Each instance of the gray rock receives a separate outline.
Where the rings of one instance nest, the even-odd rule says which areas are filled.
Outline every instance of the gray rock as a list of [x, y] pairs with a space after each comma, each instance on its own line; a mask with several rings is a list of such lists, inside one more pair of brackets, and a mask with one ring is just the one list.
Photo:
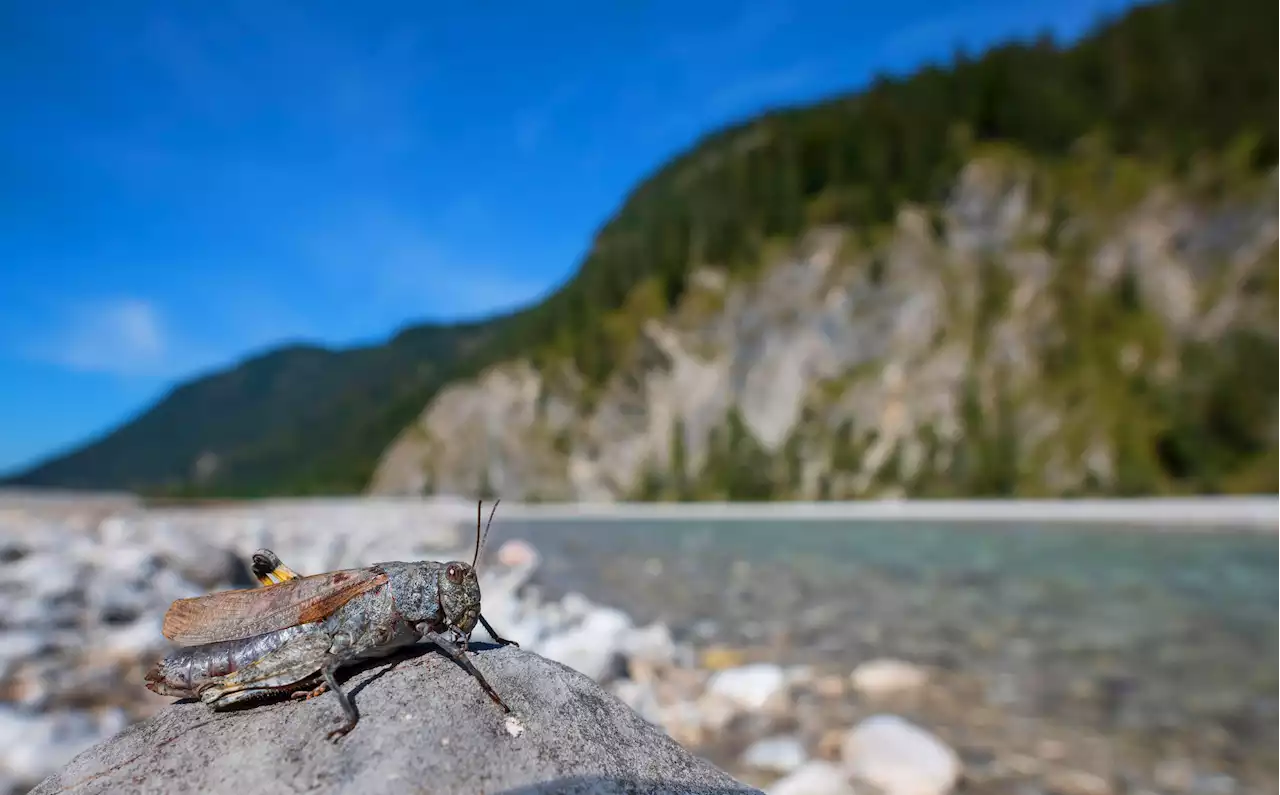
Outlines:
[[239, 793], [270, 781], [298, 792], [335, 793], [407, 791], [513, 793], [758, 793], [691, 754], [585, 676], [529, 652], [509, 647], [483, 649], [472, 658], [514, 711], [505, 717], [466, 673], [442, 655], [430, 652], [360, 671], [345, 683], [362, 715], [358, 727], [335, 744], [324, 737], [341, 719], [332, 694], [308, 701], [264, 703], [249, 709], [216, 713], [197, 702], [180, 702], [75, 757], [63, 770], [38, 784], [32, 795], [47, 795], [73, 788], [78, 793]]

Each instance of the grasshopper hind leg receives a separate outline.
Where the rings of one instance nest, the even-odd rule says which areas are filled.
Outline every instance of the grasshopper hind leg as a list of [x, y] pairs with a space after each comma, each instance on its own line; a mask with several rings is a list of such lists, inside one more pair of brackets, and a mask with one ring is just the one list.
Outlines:
[[[304, 699], [311, 698], [315, 692], [311, 687], [315, 681], [314, 677], [300, 681], [295, 684], [276, 687], [267, 687], [230, 692], [217, 696], [215, 701], [211, 695], [210, 700], [210, 706], [217, 710], [222, 710], [266, 700], [287, 695], [294, 699]], [[316, 690], [323, 692], [324, 684], [320, 684]], [[212, 690], [216, 693], [216, 684]]]
[[198, 697], [214, 710], [255, 699], [288, 693], [313, 686], [331, 643], [331, 638], [326, 632], [311, 632], [295, 638], [250, 664], [231, 673], [208, 681], [199, 688]]

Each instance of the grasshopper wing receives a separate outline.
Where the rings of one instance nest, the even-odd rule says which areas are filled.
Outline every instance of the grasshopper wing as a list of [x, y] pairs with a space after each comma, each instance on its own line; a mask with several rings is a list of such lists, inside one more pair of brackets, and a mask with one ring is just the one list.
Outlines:
[[386, 573], [375, 567], [343, 570], [293, 579], [266, 587], [218, 592], [204, 596], [176, 600], [165, 615], [162, 630], [164, 636], [181, 645], [193, 645], [246, 638], [300, 624], [321, 620], [356, 596], [386, 583], [388, 579]]

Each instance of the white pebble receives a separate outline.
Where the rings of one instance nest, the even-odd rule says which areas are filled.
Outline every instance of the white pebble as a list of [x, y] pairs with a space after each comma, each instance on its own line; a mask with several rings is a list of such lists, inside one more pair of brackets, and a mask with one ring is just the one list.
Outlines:
[[842, 744], [842, 755], [847, 773], [854, 779], [864, 781], [876, 787], [886, 795], [943, 795], [953, 788], [961, 772], [961, 762], [953, 750], [930, 732], [894, 715], [876, 715], [865, 720], [848, 733]]
[[505, 719], [504, 723], [506, 731], [513, 737], [518, 737], [523, 733], [524, 727], [517, 717], [513, 715], [508, 715]]
[[856, 795], [854, 788], [838, 766], [825, 761], [815, 760], [805, 764], [767, 788], [768, 795]]
[[793, 771], [802, 766], [807, 760], [807, 754], [803, 745], [798, 738], [791, 736], [779, 736], [761, 739], [747, 748], [742, 757], [743, 763], [755, 769], [785, 774]]
[[745, 710], [756, 711], [764, 708], [767, 703], [785, 690], [787, 678], [782, 669], [776, 665], [762, 663], [743, 666], [717, 672], [711, 679], [708, 685], [708, 692], [726, 698]]
[[879, 659], [866, 662], [858, 666], [852, 673], [850, 678], [854, 689], [863, 695], [872, 698], [887, 696], [891, 694], [905, 692], [919, 689], [927, 682], [928, 672], [919, 666], [904, 661], [893, 659]]

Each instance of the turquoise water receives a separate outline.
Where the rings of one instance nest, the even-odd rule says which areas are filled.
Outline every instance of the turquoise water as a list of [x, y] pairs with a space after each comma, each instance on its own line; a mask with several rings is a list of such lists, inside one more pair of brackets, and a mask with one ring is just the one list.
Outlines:
[[1131, 732], [1155, 742], [1215, 743], [1275, 759], [1277, 715], [1278, 548], [1276, 535], [1239, 532], [1164, 533], [1109, 527], [939, 525], [935, 523], [603, 521], [505, 521], [500, 535], [528, 539], [547, 557], [538, 581], [551, 594], [572, 590], [629, 610], [642, 621], [661, 620], [690, 641], [769, 649], [779, 662], [817, 664], [845, 670], [870, 657], [892, 655], [990, 680], [988, 696], [1009, 712], [1115, 732]]
[[1211, 614], [1226, 624], [1276, 636], [1279, 591], [1277, 574], [1278, 546], [1274, 535], [1224, 531], [1217, 533], [1161, 533], [1093, 526], [976, 526], [905, 523], [873, 524], [809, 521], [790, 525], [766, 522], [583, 521], [507, 521], [503, 535], [527, 538], [549, 556], [548, 568], [568, 586], [598, 587], [598, 568], [613, 559], [656, 559], [677, 572], [691, 568], [688, 562], [746, 561], [767, 578], [769, 567], [843, 579], [864, 571], [942, 585], [952, 581], [961, 588], [985, 581], [1034, 584], [1034, 590], [1059, 589], [1063, 598], [1079, 599], [1107, 614], [1135, 597], [1171, 608]]

